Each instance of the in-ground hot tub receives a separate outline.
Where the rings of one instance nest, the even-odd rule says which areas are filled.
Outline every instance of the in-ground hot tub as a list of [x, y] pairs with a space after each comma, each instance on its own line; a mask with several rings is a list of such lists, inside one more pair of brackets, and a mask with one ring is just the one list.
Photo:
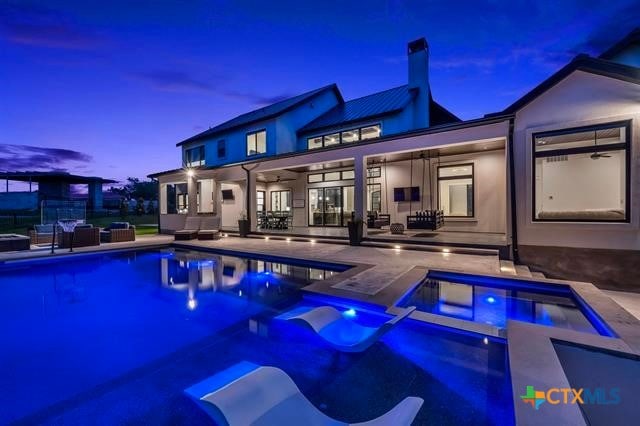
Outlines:
[[0, 252], [13, 251], [26, 250], [30, 250], [30, 238], [26, 236], [22, 235], [14, 234], [0, 234]]

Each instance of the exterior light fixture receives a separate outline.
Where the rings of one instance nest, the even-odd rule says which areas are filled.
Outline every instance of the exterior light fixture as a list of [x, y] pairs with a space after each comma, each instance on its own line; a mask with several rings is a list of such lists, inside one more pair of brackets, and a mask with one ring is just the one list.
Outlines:
[[188, 177], [193, 177], [194, 175], [194, 171], [190, 169], [186, 171], [188, 172], [186, 173]]

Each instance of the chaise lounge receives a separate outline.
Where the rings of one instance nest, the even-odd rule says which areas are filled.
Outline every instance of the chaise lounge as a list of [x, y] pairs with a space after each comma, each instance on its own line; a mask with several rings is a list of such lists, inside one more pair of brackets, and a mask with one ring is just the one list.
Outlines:
[[186, 218], [184, 228], [180, 230], [174, 232], [174, 239], [177, 241], [191, 240], [197, 238], [201, 220], [199, 217], [192, 216]]
[[198, 231], [197, 236], [198, 240], [216, 240], [220, 238], [220, 217], [202, 217], [200, 224], [200, 228]]
[[[346, 426], [350, 423], [341, 422], [329, 417], [316, 408], [301, 392], [292, 379], [283, 371], [274, 367], [259, 366], [245, 361], [237, 364], [206, 379], [185, 390], [186, 394], [200, 406], [218, 425], [238, 426], [251, 425], [276, 426], [294, 424], [320, 426], [318, 425]], [[410, 425], [423, 404], [423, 399], [416, 397], [407, 397], [385, 414], [375, 419], [365, 422], [352, 424], [362, 426]]]
[[310, 310], [306, 307], [295, 309], [280, 315], [276, 319], [291, 321], [310, 328], [333, 348], [342, 352], [362, 352], [367, 349], [393, 328], [402, 320], [410, 315], [416, 308], [415, 306], [407, 307], [398, 315], [378, 327], [369, 327], [360, 325], [349, 319], [345, 318], [341, 312], [330, 306], [322, 306]]

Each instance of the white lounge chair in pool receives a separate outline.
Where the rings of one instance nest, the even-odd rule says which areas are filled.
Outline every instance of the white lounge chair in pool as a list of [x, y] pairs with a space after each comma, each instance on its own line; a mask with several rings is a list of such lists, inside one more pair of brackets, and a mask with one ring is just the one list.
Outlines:
[[[260, 366], [247, 362], [241, 362], [185, 390], [186, 394], [192, 399], [219, 425], [238, 426], [252, 425], [259, 426], [277, 426], [298, 424], [308, 426], [331, 425], [329, 426], [350, 425], [331, 418], [321, 412], [303, 395], [290, 377], [283, 371], [277, 368]], [[375, 419], [352, 425], [365, 426], [410, 425], [423, 404], [423, 399], [416, 397], [407, 397], [387, 413]]]
[[322, 306], [310, 310], [304, 308], [287, 312], [277, 317], [279, 319], [296, 322], [310, 327], [331, 346], [342, 352], [362, 352], [371, 346], [400, 321], [410, 315], [416, 308], [415, 306], [407, 307], [398, 315], [378, 327], [370, 327], [359, 325], [355, 321], [345, 318], [341, 312], [331, 306]]

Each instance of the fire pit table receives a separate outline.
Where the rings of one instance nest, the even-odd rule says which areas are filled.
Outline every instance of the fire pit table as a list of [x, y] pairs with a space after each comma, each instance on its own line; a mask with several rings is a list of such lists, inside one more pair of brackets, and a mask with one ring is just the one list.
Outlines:
[[0, 252], [12, 251], [29, 250], [30, 248], [30, 238], [27, 236], [15, 234], [0, 234]]

